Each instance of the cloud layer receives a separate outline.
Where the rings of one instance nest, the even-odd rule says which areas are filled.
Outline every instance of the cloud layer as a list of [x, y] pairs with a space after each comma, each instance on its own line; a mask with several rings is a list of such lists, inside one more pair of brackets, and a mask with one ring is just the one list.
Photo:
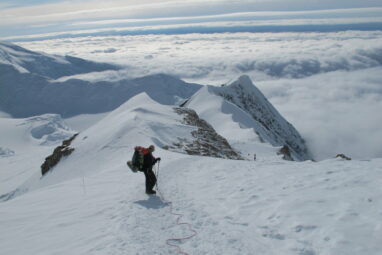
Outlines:
[[341, 70], [350, 71], [374, 67], [382, 65], [382, 47], [381, 43], [382, 32], [363, 32], [350, 31], [337, 33], [254, 33], [210, 34], [164, 35], [89, 37], [71, 38], [19, 43], [27, 48], [65, 55], [72, 55], [84, 58], [124, 65], [128, 68], [126, 74], [133, 77], [162, 72], [171, 74], [191, 81], [216, 84], [227, 82], [231, 77], [246, 73], [252, 76], [257, 81], [261, 80], [285, 78], [302, 78], [317, 74]]
[[382, 81], [380, 77], [382, 70], [382, 32], [378, 31], [370, 32], [349, 31], [334, 33], [256, 33], [208, 34], [125, 36], [85, 37], [19, 43], [26, 48], [64, 55], [68, 54], [84, 58], [121, 64], [127, 68], [123, 71], [102, 73], [90, 76], [92, 80], [131, 78], [156, 73], [168, 73], [179, 77], [188, 81], [216, 85], [229, 82], [242, 74], [248, 74], [269, 99], [283, 115], [288, 120], [297, 128], [306, 139], [317, 159], [332, 157], [339, 153], [344, 153], [356, 158], [382, 157], [382, 150], [380, 144], [382, 140], [382, 118], [380, 113], [382, 109]]
[[260, 82], [258, 85], [276, 107], [301, 133], [305, 138], [314, 155], [319, 160], [332, 157], [339, 153], [343, 153], [351, 157], [360, 159], [365, 158], [382, 157], [382, 149], [380, 145], [382, 140], [382, 117], [380, 113], [382, 109], [382, 81], [380, 77], [382, 67], [378, 67], [351, 72], [347, 71], [338, 71], [297, 80], [283, 80]]
[[[158, 1], [153, 0], [137, 1], [124, 1], [120, 0], [106, 1], [88, 0], [90, 1], [59, 1], [48, 3], [42, 2], [41, 4], [24, 6], [16, 2], [11, 6], [0, 8], [0, 38], [13, 40], [23, 38], [44, 38], [73, 37], [95, 35], [115, 35], [158, 34], [212, 33], [231, 32], [293, 32], [312, 31], [316, 32], [335, 31], [340, 31], [352, 29], [363, 30], [381, 30], [382, 22], [382, 3], [373, 3], [373, 1], [353, 1], [351, 6], [340, 0], [332, 1], [320, 1], [320, 5], [307, 1], [293, 0], [282, 0], [267, 1], [257, 0], [235, 1], [218, 0], [210, 1], [206, 5], [204, 1], [196, 0], [179, 2], [178, 0]], [[344, 8], [334, 10], [331, 8]]]

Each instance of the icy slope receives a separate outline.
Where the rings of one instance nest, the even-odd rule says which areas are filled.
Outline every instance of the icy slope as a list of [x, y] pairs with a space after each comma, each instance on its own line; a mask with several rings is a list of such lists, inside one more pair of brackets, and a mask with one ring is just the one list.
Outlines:
[[[382, 247], [379, 238], [382, 234], [382, 192], [380, 188], [382, 176], [381, 159], [366, 161], [350, 161], [335, 159], [317, 163], [284, 161], [276, 157], [255, 161], [233, 160], [189, 155], [159, 148], [173, 142], [178, 136], [193, 140], [191, 133], [196, 127], [182, 123], [183, 116], [175, 112], [172, 107], [157, 104], [144, 95], [138, 95], [80, 134], [71, 144], [75, 149], [72, 155], [62, 161], [52, 172], [40, 179], [39, 169], [35, 169], [37, 178], [26, 183], [31, 191], [0, 204], [0, 244], [2, 253], [15, 255], [28, 254], [178, 254], [175, 248], [166, 245], [167, 239], [188, 236], [191, 232], [184, 226], [175, 225], [176, 217], [170, 213], [170, 200], [173, 204], [174, 212], [184, 214], [182, 221], [189, 222], [198, 233], [194, 238], [178, 243], [187, 254], [223, 254], [236, 255], [251, 254], [278, 255], [359, 254], [378, 255]], [[132, 156], [132, 146], [156, 144], [155, 156], [162, 158], [159, 170], [159, 188], [163, 196], [147, 196], [144, 192], [144, 178], [142, 173], [133, 173], [126, 168], [125, 161]], [[30, 162], [20, 161], [26, 167]], [[1, 167], [9, 167], [2, 163]]]
[[198, 114], [212, 124], [217, 131], [224, 136], [234, 144], [244, 140], [249, 141], [254, 145], [243, 149], [248, 154], [259, 153], [260, 155], [273, 151], [266, 145], [260, 145], [261, 141], [265, 141], [274, 146], [288, 146], [294, 159], [299, 160], [304, 160], [311, 159], [310, 155], [304, 141], [296, 129], [290, 123], [285, 120], [264, 96], [253, 84], [248, 76], [241, 76], [238, 80], [227, 86], [221, 87], [207, 86], [199, 91], [187, 102], [186, 106], [196, 110]]
[[[131, 80], [125, 79], [114, 81], [89, 81], [78, 79], [53, 80], [47, 77], [58, 77], [67, 73], [72, 74], [84, 72], [95, 72], [107, 69], [114, 69], [107, 65], [102, 69], [96, 64], [90, 64], [86, 61], [78, 59], [74, 61], [68, 57], [48, 56], [26, 50], [14, 45], [0, 44], [0, 110], [13, 116], [22, 118], [49, 113], [56, 113], [66, 117], [89, 113], [102, 113], [112, 111], [132, 97], [145, 91], [151, 97], [162, 104], [176, 104], [193, 95], [201, 86], [196, 84], [189, 84], [173, 77], [161, 74], [148, 76]], [[65, 72], [68, 68], [73, 71]], [[56, 72], [60, 74], [55, 75], [51, 74]]]

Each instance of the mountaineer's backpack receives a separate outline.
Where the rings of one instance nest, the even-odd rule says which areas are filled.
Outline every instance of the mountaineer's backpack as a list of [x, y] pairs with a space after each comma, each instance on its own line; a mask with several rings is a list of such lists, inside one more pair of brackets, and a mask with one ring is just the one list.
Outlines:
[[129, 167], [133, 172], [142, 171], [144, 159], [145, 150], [148, 150], [140, 146], [136, 146], [134, 149], [134, 153], [131, 161], [128, 161], [127, 164]]

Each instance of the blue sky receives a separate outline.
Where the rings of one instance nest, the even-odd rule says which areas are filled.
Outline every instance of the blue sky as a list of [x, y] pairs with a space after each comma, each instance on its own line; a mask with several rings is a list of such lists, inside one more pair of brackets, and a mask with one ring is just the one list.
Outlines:
[[[162, 31], [163, 27], [158, 30], [158, 25], [181, 25], [182, 31], [186, 24], [197, 24], [206, 31], [222, 31], [230, 32], [235, 25], [240, 27], [244, 25], [237, 23], [228, 25], [232, 28], [226, 31], [219, 28], [226, 27], [228, 23], [211, 25], [206, 23], [216, 22], [263, 21], [259, 23], [248, 24], [244, 26], [260, 25], [266, 30], [270, 23], [263, 23], [268, 21], [282, 20], [282, 24], [273, 21], [272, 26], [287, 25], [287, 18], [293, 21], [300, 20], [299, 26], [309, 22], [305, 19], [315, 19], [319, 25], [329, 18], [329, 22], [336, 24], [344, 24], [373, 23], [374, 28], [381, 24], [382, 12], [382, 1], [378, 0], [286, 0], [211, 0], [207, 2], [203, 0], [191, 0], [187, 1], [175, 0], [112, 0], [108, 1], [92, 0], [82, 1], [70, 0], [66, 1], [54, 0], [31, 0], [27, 1], [17, 0], [3, 0], [0, 4], [0, 38], [19, 37], [36, 34], [59, 33], [65, 32], [71, 34], [75, 31], [86, 31], [106, 33], [104, 29], [125, 28], [134, 27], [134, 31], [138, 31], [142, 28], [151, 31]], [[349, 9], [357, 7], [350, 12], [336, 9]], [[205, 29], [206, 25], [215, 29]], [[169, 30], [177, 32], [174, 30], [172, 26]], [[245, 11], [246, 15], [241, 16]], [[321, 19], [321, 23], [316, 20]]]

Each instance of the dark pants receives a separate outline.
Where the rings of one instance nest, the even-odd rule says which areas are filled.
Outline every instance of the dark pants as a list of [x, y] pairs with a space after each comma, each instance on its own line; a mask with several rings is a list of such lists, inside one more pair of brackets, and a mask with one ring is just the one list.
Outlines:
[[149, 169], [144, 169], [144, 171], [146, 182], [145, 180], [146, 186], [146, 191], [152, 191], [155, 185], [157, 180], [155, 175], [153, 171], [152, 172], [152, 168], [147, 168]]

